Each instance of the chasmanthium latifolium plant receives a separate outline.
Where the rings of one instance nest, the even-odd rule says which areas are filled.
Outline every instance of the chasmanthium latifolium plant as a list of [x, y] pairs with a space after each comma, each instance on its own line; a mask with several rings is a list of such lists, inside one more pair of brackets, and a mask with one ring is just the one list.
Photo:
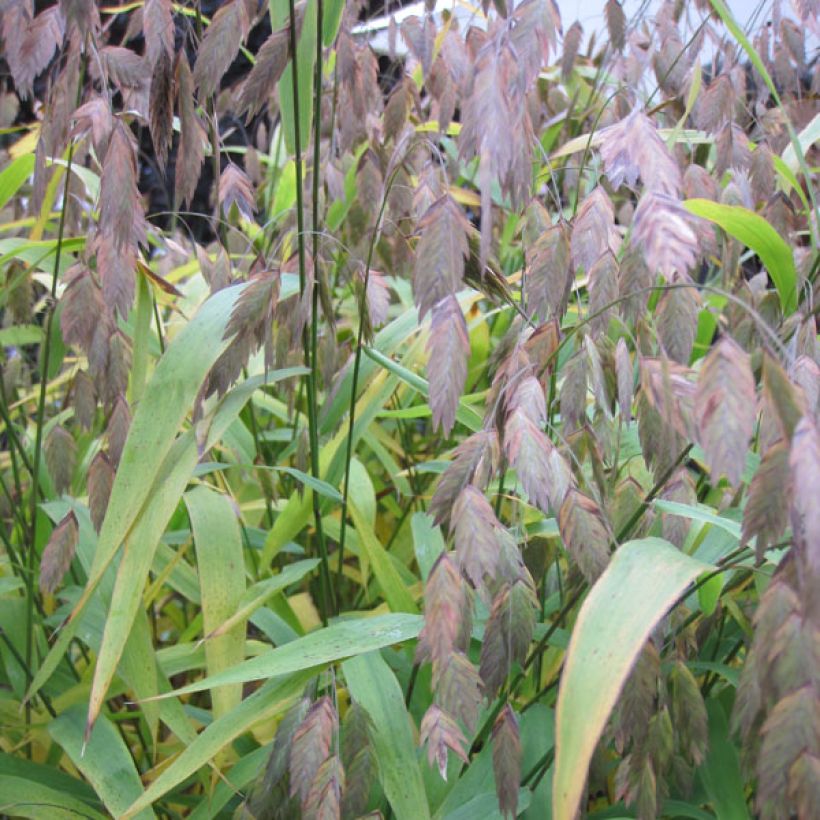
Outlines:
[[816, 818], [820, 807], [820, 350], [818, 346], [818, 6], [813, 0], [768, 4], [745, 26], [718, 0], [656, 2], [631, 19], [617, 0], [607, 0], [598, 29], [567, 18], [552, 0], [399, 5], [328, 0], [95, 2], [11, 0], [0, 5], [0, 806], [10, 816], [325, 818], [572, 817], [576, 816]]

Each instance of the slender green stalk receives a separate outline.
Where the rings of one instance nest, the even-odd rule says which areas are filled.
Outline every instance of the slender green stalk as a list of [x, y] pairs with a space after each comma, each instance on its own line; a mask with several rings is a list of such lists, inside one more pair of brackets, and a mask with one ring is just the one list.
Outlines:
[[[298, 256], [300, 296], [304, 295], [306, 284], [303, 178], [303, 170], [301, 145], [295, 1], [289, 0], [290, 24], [289, 28], [294, 106], [294, 127]], [[313, 355], [313, 346], [317, 331], [316, 295], [319, 284], [314, 280], [313, 287], [313, 306], [310, 329], [306, 326], [303, 333], [305, 364], [309, 371], [306, 380], [311, 469], [313, 477], [321, 479], [319, 462], [316, 361]], [[333, 604], [333, 595], [331, 584], [326, 542], [324, 536], [319, 498], [315, 491], [312, 495], [314, 518], [320, 562], [321, 606], [321, 619], [326, 626]], [[317, 49], [321, 54], [321, 15], [317, 27]], [[314, 126], [314, 140], [318, 144], [320, 134], [318, 119]], [[321, 88], [321, 60], [317, 60], [317, 81]], [[317, 0], [317, 15], [322, 14], [322, 2]], [[318, 166], [314, 170], [314, 177], [318, 176]], [[316, 205], [314, 201], [314, 216], [317, 216]]]
[[349, 489], [350, 467], [352, 456], [355, 421], [356, 398], [363, 345], [365, 321], [365, 312], [367, 308], [367, 290], [375, 246], [386, 207], [388, 194], [399, 165], [385, 186], [379, 211], [369, 245], [362, 290], [359, 302], [359, 319], [356, 340], [350, 397], [348, 431], [346, 444], [344, 481], [337, 569], [337, 585], [341, 583], [343, 566]]
[[[30, 520], [30, 540], [27, 558], [26, 593], [26, 629], [25, 652], [26, 683], [28, 687], [33, 679], [31, 674], [34, 644], [35, 575], [37, 551], [37, 510], [40, 487], [39, 475], [41, 466], [47, 385], [56, 302], [56, 296], [69, 196], [69, 190], [74, 150], [73, 140], [69, 146], [65, 175], [63, 198], [60, 214], [50, 294], [46, 309], [45, 332], [40, 361], [40, 380], [36, 418], [36, 429], [32, 468], [32, 481], [29, 512]], [[26, 701], [26, 726], [31, 724], [31, 704]], [[82, 88], [84, 71], [82, 71], [78, 88]]]

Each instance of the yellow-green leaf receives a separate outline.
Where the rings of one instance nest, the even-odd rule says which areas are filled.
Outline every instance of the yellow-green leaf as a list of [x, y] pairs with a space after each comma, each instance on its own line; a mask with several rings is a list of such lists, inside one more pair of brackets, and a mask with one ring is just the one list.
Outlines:
[[724, 231], [751, 249], [760, 257], [777, 289], [783, 311], [787, 315], [793, 312], [797, 305], [797, 275], [791, 249], [764, 217], [743, 207], [723, 204], [704, 199], [688, 199], [683, 204], [690, 213], [719, 225]]
[[663, 539], [648, 538], [629, 542], [619, 548], [605, 571], [593, 587], [580, 610], [567, 652], [558, 695], [556, 723], [556, 766], [553, 787], [553, 817], [557, 820], [573, 820], [580, 805], [590, 759], [631, 668], [652, 630], [690, 583], [700, 574], [714, 568], [688, 556]]

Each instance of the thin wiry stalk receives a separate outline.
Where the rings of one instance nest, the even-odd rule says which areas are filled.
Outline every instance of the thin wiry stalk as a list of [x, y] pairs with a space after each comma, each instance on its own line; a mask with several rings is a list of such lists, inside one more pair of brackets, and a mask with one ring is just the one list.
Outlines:
[[[291, 54], [295, 154], [297, 227], [300, 297], [304, 295], [306, 286], [303, 173], [301, 145], [295, 2], [289, 0], [290, 27], [289, 31]], [[303, 336], [305, 365], [310, 372], [306, 378], [311, 469], [314, 478], [321, 479], [319, 462], [316, 363], [313, 354], [312, 340], [317, 331], [316, 293], [318, 285], [314, 278], [313, 287], [313, 306], [310, 329], [304, 327]], [[317, 492], [312, 492], [314, 520], [320, 563], [321, 605], [321, 617], [326, 626], [333, 605], [333, 600], [327, 551], [321, 516], [320, 502]], [[322, 4], [320, 0], [317, 4], [317, 48], [321, 53], [321, 14]], [[320, 134], [318, 120], [314, 125], [314, 138], [317, 144]], [[317, 74], [319, 85], [321, 85], [321, 74]], [[314, 171], [314, 176], [318, 175], [318, 166]]]
[[[28, 689], [33, 679], [31, 675], [34, 643], [35, 573], [37, 533], [37, 510], [40, 487], [39, 475], [42, 457], [46, 394], [56, 302], [56, 296], [62, 251], [74, 151], [74, 142], [69, 143], [63, 197], [60, 213], [49, 301], [46, 310], [45, 333], [41, 358], [39, 391], [35, 427], [36, 431], [32, 467], [32, 481], [29, 512], [30, 520], [30, 540], [27, 558], [26, 591], [26, 629], [25, 652], [26, 684]], [[31, 721], [31, 702], [26, 700], [25, 717], [27, 728]], [[83, 89], [84, 62], [77, 88]]]
[[[206, 108], [208, 120], [209, 138], [212, 149], [212, 167], [214, 190], [214, 217], [220, 242], [225, 248], [227, 244], [227, 233], [225, 223], [220, 217], [219, 213], [220, 209], [219, 199], [221, 167], [219, 142], [218, 125], [213, 95], [210, 95], [206, 102]], [[200, 2], [196, 6], [196, 22], [197, 36], [201, 42], [203, 35], [203, 19]]]
[[361, 297], [359, 301], [359, 320], [356, 340], [350, 397], [348, 430], [346, 443], [344, 484], [340, 527], [339, 552], [336, 574], [337, 588], [341, 583], [343, 568], [347, 512], [349, 492], [350, 466], [352, 458], [353, 437], [355, 422], [356, 397], [363, 345], [365, 318], [367, 307], [367, 291], [373, 255], [387, 203], [388, 193], [400, 165], [399, 164], [386, 184], [378, 214], [369, 246]]

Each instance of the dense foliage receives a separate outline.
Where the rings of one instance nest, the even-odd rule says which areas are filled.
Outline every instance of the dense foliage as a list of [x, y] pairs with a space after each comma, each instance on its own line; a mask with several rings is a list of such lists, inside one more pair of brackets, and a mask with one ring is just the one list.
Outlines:
[[369, 11], [343, 0], [95, 3], [11, 0], [0, 5], [4, 76], [0, 83], [0, 411], [0, 814], [24, 817], [450, 818], [616, 816], [815, 818], [820, 810], [820, 382], [817, 201], [818, 73], [805, 39], [819, 35], [816, 0], [774, 6], [745, 32], [720, 0], [666, 1], [633, 20], [607, 0], [604, 37], [561, 19], [553, 0], [487, 0], [468, 15], [428, 7], [390, 22], [378, 57], [358, 23]]

